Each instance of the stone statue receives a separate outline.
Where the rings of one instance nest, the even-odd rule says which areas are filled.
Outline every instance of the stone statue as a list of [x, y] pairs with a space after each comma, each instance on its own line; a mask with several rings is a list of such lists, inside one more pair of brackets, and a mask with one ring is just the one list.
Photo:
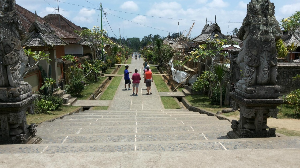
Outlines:
[[267, 125], [267, 118], [272, 117], [276, 118], [278, 111], [277, 106], [283, 103], [282, 99], [278, 99], [280, 88], [276, 83], [277, 71], [277, 60], [276, 41], [282, 36], [282, 32], [274, 15], [275, 13], [275, 5], [268, 0], [252, 0], [248, 5], [247, 14], [239, 31], [238, 35], [241, 40], [243, 40], [243, 46], [236, 60], [240, 68], [242, 76], [236, 84], [233, 92], [231, 92], [231, 96], [238, 105], [240, 112], [240, 121], [232, 121], [232, 130], [226, 135], [230, 138], [245, 138], [268, 137], [272, 137], [276, 136], [275, 132], [276, 128], [269, 128]]
[[[274, 15], [275, 13], [275, 8], [274, 4], [269, 1], [271, 0], [252, 0], [249, 4], [247, 14], [239, 31], [238, 36], [243, 41], [243, 45], [242, 49], [237, 58], [237, 62], [240, 66], [243, 75], [241, 80], [236, 84], [238, 92], [243, 93], [251, 98], [258, 98], [261, 94], [258, 87], [254, 87], [252, 86], [274, 85], [276, 84], [277, 70], [277, 60], [276, 41], [281, 38], [282, 34], [279, 24]], [[279, 88], [276, 86], [276, 92], [279, 92]], [[268, 94], [272, 95], [274, 92], [269, 92]], [[264, 90], [269, 89], [263, 88]]]
[[34, 105], [33, 102], [36, 96], [32, 94], [32, 87], [26, 82], [24, 82], [23, 77], [28, 60], [28, 58], [25, 54], [21, 45], [22, 30], [15, 9], [15, 0], [0, 0], [0, 138], [0, 144], [21, 143], [27, 143], [31, 138], [35, 136], [36, 130], [34, 125], [28, 126], [26, 119], [26, 112], [33, 113], [33, 109]]
[[22, 35], [22, 30], [19, 23], [15, 10], [15, 0], [2, 0], [0, 3], [0, 50], [0, 102], [12, 101], [19, 101], [23, 100], [32, 95], [31, 92], [31, 86], [23, 81], [23, 76], [25, 72], [26, 65], [28, 62], [28, 58], [25, 54], [21, 45], [21, 41], [20, 40]]

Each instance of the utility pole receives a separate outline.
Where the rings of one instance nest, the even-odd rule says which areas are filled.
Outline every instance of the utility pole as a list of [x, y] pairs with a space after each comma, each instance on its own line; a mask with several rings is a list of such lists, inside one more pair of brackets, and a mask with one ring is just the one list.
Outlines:
[[104, 58], [103, 57], [103, 51], [104, 47], [103, 40], [104, 36], [103, 38], [103, 31], [102, 18], [103, 17], [102, 14], [103, 12], [102, 3], [100, 3], [101, 17], [101, 36], [102, 36], [101, 40], [102, 44], [101, 50], [101, 54], [102, 62]]

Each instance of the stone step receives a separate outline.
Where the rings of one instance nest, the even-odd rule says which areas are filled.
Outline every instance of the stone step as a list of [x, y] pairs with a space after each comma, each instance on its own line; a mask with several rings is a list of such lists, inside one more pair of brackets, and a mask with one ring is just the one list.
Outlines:
[[[213, 120], [197, 120], [181, 121], [177, 120], [169, 121], [137, 121], [139, 122], [133, 121], [123, 121], [119, 122], [109, 121], [104, 121], [100, 120], [96, 121], [95, 120], [88, 122], [86, 122], [86, 120], [83, 122], [66, 122], [63, 120], [59, 121], [61, 122], [45, 122], [41, 124], [38, 126], [39, 128], [48, 127], [61, 126], [65, 127], [84, 126], [122, 126], [139, 125], [137, 126], [146, 125], [186, 125], [190, 126], [197, 125], [209, 124], [213, 124], [215, 123], [211, 121]], [[230, 126], [230, 123], [226, 120], [219, 120], [218, 123], [222, 123], [226, 124]]]
[[104, 126], [98, 127], [100, 126], [70, 127], [62, 127], [58, 126], [52, 127], [45, 127], [41, 128], [37, 127], [37, 135], [51, 134], [55, 135], [56, 134], [61, 134], [65, 135], [72, 134], [91, 134], [112, 133], [116, 134], [121, 133], [154, 133], [169, 132], [173, 133], [180, 132], [201, 132], [210, 130], [213, 131], [227, 131], [227, 132], [231, 130], [230, 125], [226, 124], [204, 124], [206, 125], [187, 126], [183, 125], [181, 126], [177, 125], [165, 126], [141, 126], [135, 127], [137, 126]]
[[114, 113], [114, 112], [118, 113], [123, 112], [134, 113], [138, 112], [139, 113], [197, 113], [199, 112], [195, 112], [183, 109], [168, 109], [170, 110], [165, 109], [163, 110], [134, 110], [136, 111], [132, 110], [131, 111], [129, 110], [124, 110], [120, 111], [116, 110], [87, 110], [83, 112], [87, 112], [95, 113], [102, 112], [107, 112]]
[[87, 114], [75, 114], [67, 116], [64, 117], [69, 118], [133, 118], [131, 117], [136, 118], [134, 117], [140, 118], [153, 117], [162, 118], [169, 117], [173, 118], [182, 117], [207, 117], [207, 115], [205, 114], [133, 114], [114, 114], [108, 113], [110, 114], [93, 114], [95, 115]]
[[233, 140], [229, 139], [207, 140], [197, 141], [193, 140], [183, 141], [176, 141], [168, 142], [164, 141], [142, 142], [127, 142], [105, 143], [84, 143], [50, 144], [40, 144], [30, 145], [26, 144], [18, 145], [19, 144], [11, 145], [0, 145], [0, 154], [42, 153], [48, 154], [61, 153], [71, 153], [94, 152], [119, 152], [142, 151], [188, 151], [211, 150], [236, 150], [247, 149], [251, 150], [256, 149], [300, 149], [300, 137], [289, 137], [287, 138], [276, 138], [254, 139], [239, 139]]
[[179, 117], [175, 118], [169, 117], [162, 117], [158, 118], [152, 117], [142, 117], [132, 118], [108, 118], [82, 117], [71, 118], [69, 117], [65, 117], [61, 119], [57, 119], [53, 122], [88, 122], [105, 121], [113, 121], [117, 122], [130, 121], [134, 122], [145, 121], [177, 121], [175, 120], [182, 121], [199, 120], [199, 121], [204, 120], [220, 121], [219, 120], [219, 119], [213, 116], [201, 117], [186, 116], [184, 117]]
[[205, 131], [201, 133], [190, 132], [162, 133], [148, 133], [140, 134], [142, 133], [134, 134], [136, 133], [118, 134], [104, 134], [82, 135], [73, 134], [63, 135], [51, 135], [47, 134], [41, 135], [39, 137], [43, 139], [42, 142], [43, 144], [62, 143], [97, 143], [132, 142], [144, 142], [149, 141], [147, 142], [158, 141], [179, 141], [196, 140], [201, 141], [224, 139], [228, 139], [226, 136], [227, 132], [222, 131], [220, 132], [213, 132]]
[[76, 113], [73, 115], [104, 115], [108, 114], [109, 115], [144, 115], [142, 114], [147, 115], [151, 115], [149, 114], [156, 115], [166, 114], [173, 115], [177, 115], [175, 114], [182, 115], [198, 115], [201, 113], [197, 112], [161, 112], [157, 113], [156, 111], [156, 113], [150, 112], [138, 112], [140, 111], [134, 112], [94, 112], [84, 111], [82, 112]]
[[77, 98], [76, 97], [72, 97], [68, 99], [63, 100], [66, 101], [66, 102], [67, 103], [62, 105], [68, 106], [72, 106], [77, 100]]
[[183, 92], [185, 96], [190, 95], [191, 95], [191, 92], [189, 90], [185, 89], [183, 89], [182, 92]]

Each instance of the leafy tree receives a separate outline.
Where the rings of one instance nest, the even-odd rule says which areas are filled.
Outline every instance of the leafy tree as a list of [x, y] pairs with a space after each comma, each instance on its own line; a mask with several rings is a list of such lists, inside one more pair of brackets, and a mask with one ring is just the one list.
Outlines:
[[278, 58], [285, 58], [288, 54], [288, 50], [286, 46], [285, 47], [284, 43], [282, 39], [279, 39], [276, 43], [277, 55], [278, 53]]
[[291, 16], [287, 18], [281, 20], [282, 23], [281, 26], [285, 31], [294, 31], [298, 28], [300, 27], [300, 11], [298, 11]]
[[102, 53], [104, 48], [104, 44], [111, 44], [112, 42], [107, 36], [106, 32], [98, 27], [95, 26], [91, 29], [83, 29], [82, 31], [78, 32], [79, 36], [83, 38], [91, 49], [92, 50], [93, 60], [95, 60], [102, 57], [101, 53]]
[[233, 35], [237, 35], [237, 34], [239, 30], [236, 28], [234, 28], [233, 32], [232, 30]]

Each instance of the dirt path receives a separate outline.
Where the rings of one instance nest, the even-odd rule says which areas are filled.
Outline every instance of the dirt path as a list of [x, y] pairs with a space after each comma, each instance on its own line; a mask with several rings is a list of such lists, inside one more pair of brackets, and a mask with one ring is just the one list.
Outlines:
[[[289, 130], [299, 131], [300, 133], [300, 120], [298, 119], [281, 119], [269, 118], [267, 122], [269, 123], [267, 125], [272, 128], [272, 127], [275, 128], [283, 128]], [[232, 116], [228, 117], [225, 117], [231, 120], [237, 120], [240, 118], [237, 116]]]
[[271, 127], [280, 128], [284, 128], [290, 130], [300, 131], [300, 120], [296, 119], [281, 119], [269, 118], [268, 121], [268, 126]]

